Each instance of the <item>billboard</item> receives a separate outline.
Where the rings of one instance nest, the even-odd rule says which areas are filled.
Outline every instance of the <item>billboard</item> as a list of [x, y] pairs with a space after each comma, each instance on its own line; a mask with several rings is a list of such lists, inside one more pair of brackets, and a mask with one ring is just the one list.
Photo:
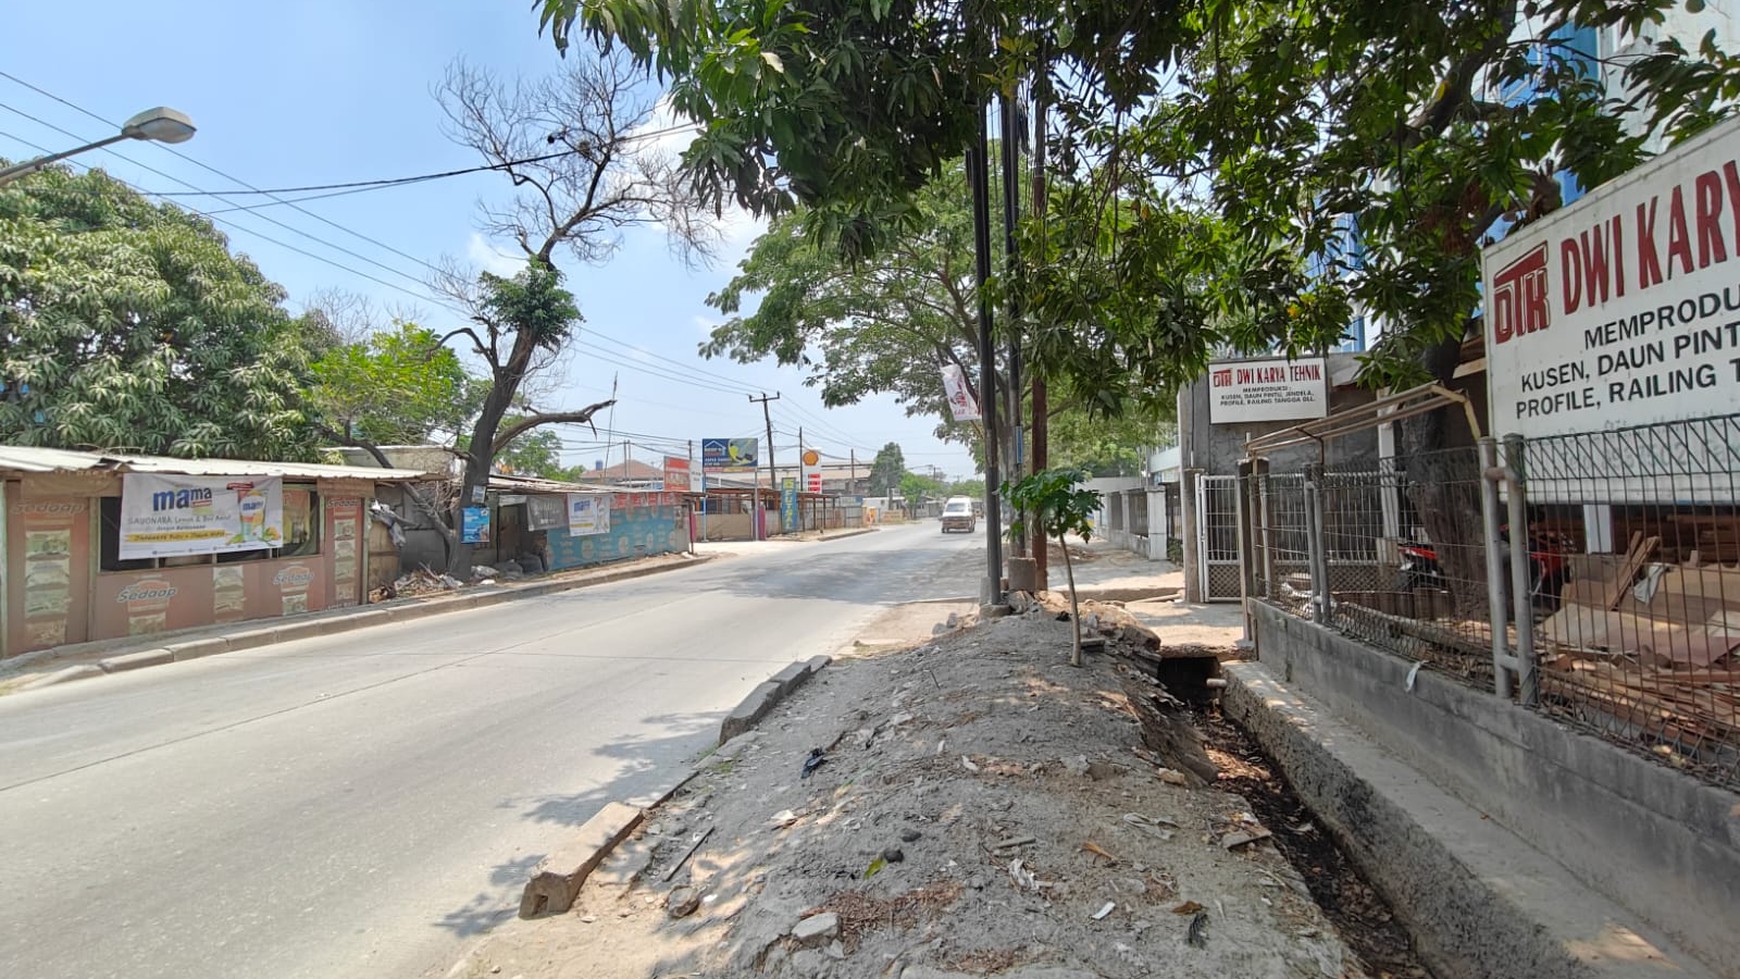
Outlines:
[[752, 472], [757, 464], [758, 438], [741, 439], [702, 439], [703, 470], [709, 472]]
[[671, 492], [687, 492], [691, 490], [691, 471], [690, 460], [686, 458], [666, 456], [663, 465], [664, 490]]
[[283, 494], [281, 477], [213, 477], [128, 473], [123, 475], [118, 557], [123, 560], [246, 551], [280, 547], [284, 540]]
[[1209, 366], [1210, 420], [1212, 424], [1233, 424], [1320, 419], [1328, 414], [1328, 374], [1323, 357], [1292, 360], [1278, 359], [1218, 362]]
[[571, 536], [605, 534], [610, 532], [610, 496], [605, 494], [567, 494], [568, 531]]
[[527, 529], [533, 531], [556, 529], [566, 526], [568, 519], [566, 501], [563, 496], [543, 494], [533, 494], [525, 496], [525, 502], [527, 518], [526, 523]]
[[1740, 245], [1740, 123], [1727, 123], [1597, 189], [1574, 204], [1487, 247], [1482, 254], [1490, 427], [1494, 434], [1539, 437], [1657, 424], [1740, 411]]

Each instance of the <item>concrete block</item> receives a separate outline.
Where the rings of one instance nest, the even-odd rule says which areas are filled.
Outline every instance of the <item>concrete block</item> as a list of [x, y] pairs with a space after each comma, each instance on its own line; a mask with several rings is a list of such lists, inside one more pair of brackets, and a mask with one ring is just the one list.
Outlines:
[[110, 657], [99, 661], [98, 665], [104, 672], [111, 673], [122, 672], [152, 666], [167, 664], [175, 660], [174, 652], [167, 648], [160, 648], [133, 652]]
[[[167, 644], [164, 648], [171, 653], [173, 661], [180, 662], [228, 652], [234, 649], [249, 648], [253, 646], [264, 645], [275, 640], [276, 630], [256, 630], [223, 637], [217, 637]], [[247, 641], [247, 637], [253, 637], [262, 634], [271, 638], [255, 642]]]
[[760, 684], [722, 721], [719, 739], [721, 744], [749, 730], [781, 699], [782, 689], [778, 684], [768, 681]]
[[20, 686], [18, 690], [29, 690], [42, 688], [94, 676], [101, 676], [105, 672], [96, 662], [65, 667], [47, 674]]
[[638, 827], [644, 818], [643, 810], [613, 801], [581, 826], [573, 838], [542, 861], [523, 890], [519, 914], [524, 919], [542, 913], [561, 914], [569, 910], [588, 877], [611, 852]]
[[801, 946], [819, 945], [839, 936], [841, 924], [839, 914], [832, 912], [826, 912], [801, 919], [792, 928], [790, 937]]
[[823, 654], [811, 657], [807, 662], [812, 676], [831, 664], [833, 657]]
[[799, 661], [791, 664], [771, 677], [769, 681], [780, 685], [783, 695], [789, 695], [791, 691], [804, 682], [810, 676], [811, 670], [808, 661]]
[[388, 624], [390, 619], [385, 609], [370, 609], [350, 613], [331, 620], [336, 624], [342, 624], [344, 629], [334, 631], [347, 631], [378, 626]]
[[1018, 557], [1010, 556], [1007, 561], [1009, 587], [1011, 591], [1032, 593], [1044, 590], [1038, 580], [1037, 561], [1034, 557]]
[[1714, 979], [1706, 967], [1608, 900], [1577, 881], [1564, 868], [1480, 812], [1459, 801], [1303, 695], [1284, 686], [1260, 664], [1228, 664], [1224, 708], [1264, 747], [1323, 826], [1329, 829], [1408, 926], [1421, 956], [1442, 979], [1692, 979]]
[[[278, 631], [274, 628], [264, 628], [232, 633], [221, 640], [227, 642], [229, 651], [259, 647], [272, 644], [278, 641]], [[173, 643], [170, 648], [175, 649]]]

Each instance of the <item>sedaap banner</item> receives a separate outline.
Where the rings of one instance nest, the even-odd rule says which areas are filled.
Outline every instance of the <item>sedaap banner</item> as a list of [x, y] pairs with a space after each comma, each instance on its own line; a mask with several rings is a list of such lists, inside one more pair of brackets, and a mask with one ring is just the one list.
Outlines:
[[1212, 363], [1209, 368], [1210, 420], [1212, 424], [1239, 424], [1263, 422], [1309, 420], [1324, 418], [1328, 411], [1328, 375], [1325, 358], [1259, 360]]
[[123, 475], [118, 557], [124, 560], [247, 551], [280, 547], [284, 540], [283, 498], [281, 477], [211, 477], [128, 473]]
[[1541, 437], [1659, 424], [1740, 411], [1740, 122], [1730, 122], [1687, 142], [1536, 223], [1515, 230], [1482, 252], [1490, 427], [1494, 433]]
[[567, 494], [568, 514], [568, 531], [571, 536], [591, 535], [608, 533], [610, 528], [610, 496], [601, 494]]

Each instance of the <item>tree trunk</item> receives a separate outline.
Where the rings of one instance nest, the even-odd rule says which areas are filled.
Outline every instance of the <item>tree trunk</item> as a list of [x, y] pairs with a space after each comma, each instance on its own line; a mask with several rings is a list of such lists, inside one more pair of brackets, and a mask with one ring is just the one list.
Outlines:
[[[1405, 468], [1410, 501], [1433, 546], [1456, 617], [1484, 622], [1488, 612], [1487, 577], [1482, 539], [1484, 531], [1480, 492], [1480, 471], [1475, 448], [1459, 448], [1468, 436], [1460, 408], [1445, 407], [1399, 424], [1398, 455]], [[1440, 383], [1449, 381], [1459, 359], [1460, 342], [1447, 341], [1427, 350], [1422, 361]]]
[[[504, 378], [502, 372], [497, 372], [492, 388], [474, 424], [468, 447], [458, 508], [474, 506], [475, 495], [480, 489], [486, 491], [495, 455], [494, 446], [502, 418], [506, 415], [518, 386], [517, 379], [511, 376]], [[475, 547], [461, 539], [450, 553], [448, 573], [463, 582], [468, 579], [472, 566]], [[462, 523], [455, 514], [453, 524], [458, 527]]]
[[1063, 554], [1070, 593], [1071, 613], [1071, 620], [1073, 635], [1070, 665], [1076, 667], [1083, 666], [1082, 653], [1080, 615], [1072, 564], [1065, 539], [1061, 534], [1058, 539]]

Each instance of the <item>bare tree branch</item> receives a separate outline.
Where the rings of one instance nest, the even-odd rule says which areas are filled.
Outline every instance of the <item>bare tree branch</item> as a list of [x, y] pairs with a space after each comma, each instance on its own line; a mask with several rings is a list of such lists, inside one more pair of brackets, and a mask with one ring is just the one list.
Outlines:
[[580, 410], [564, 412], [536, 413], [519, 420], [501, 430], [494, 440], [493, 452], [498, 453], [505, 449], [515, 438], [537, 427], [551, 424], [570, 423], [582, 423], [589, 424], [595, 413], [616, 403], [613, 399], [593, 404]]

